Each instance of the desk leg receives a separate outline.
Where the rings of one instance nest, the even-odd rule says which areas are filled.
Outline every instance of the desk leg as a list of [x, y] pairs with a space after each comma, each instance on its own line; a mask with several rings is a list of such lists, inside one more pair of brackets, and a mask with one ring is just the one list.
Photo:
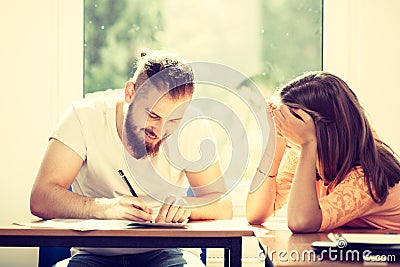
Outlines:
[[[241, 263], [242, 255], [242, 238], [240, 237], [238, 238], [233, 238], [232, 240], [232, 244], [229, 255], [229, 266], [232, 267], [242, 266], [242, 261]], [[225, 259], [225, 263], [226, 265], [226, 261]], [[225, 253], [226, 255], [226, 250]]]
[[230, 249], [228, 248], [224, 248], [224, 267], [229, 267], [230, 257]]
[[267, 255], [265, 257], [265, 267], [274, 267], [273, 263], [271, 261]]

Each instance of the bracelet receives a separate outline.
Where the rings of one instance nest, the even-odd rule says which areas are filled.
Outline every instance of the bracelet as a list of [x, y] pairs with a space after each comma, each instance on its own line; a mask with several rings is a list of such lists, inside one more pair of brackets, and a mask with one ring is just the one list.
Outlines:
[[257, 167], [257, 171], [266, 176], [269, 178], [274, 178], [278, 175], [277, 174], [273, 175], [269, 175], [269, 173], [267, 176], [266, 172], [263, 171], [258, 168]]

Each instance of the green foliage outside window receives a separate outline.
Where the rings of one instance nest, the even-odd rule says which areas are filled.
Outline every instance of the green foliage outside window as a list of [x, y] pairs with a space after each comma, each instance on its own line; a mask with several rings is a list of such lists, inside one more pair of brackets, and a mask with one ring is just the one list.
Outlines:
[[122, 88], [131, 75], [133, 63], [139, 52], [144, 47], [155, 49], [160, 49], [160, 42], [158, 39], [158, 32], [162, 30], [162, 6], [163, 1], [159, 0], [148, 1], [130, 0], [85, 0], [85, 53], [85, 72], [84, 83], [85, 93], [104, 90], [111, 88]]
[[253, 78], [259, 81], [257, 84], [263, 88], [275, 88], [306, 71], [317, 70], [322, 69], [322, 0], [298, 0], [294, 1], [290, 0], [272, 1], [265, 0], [261, 1], [262, 19], [261, 25], [262, 31], [261, 36], [262, 48], [263, 72]]

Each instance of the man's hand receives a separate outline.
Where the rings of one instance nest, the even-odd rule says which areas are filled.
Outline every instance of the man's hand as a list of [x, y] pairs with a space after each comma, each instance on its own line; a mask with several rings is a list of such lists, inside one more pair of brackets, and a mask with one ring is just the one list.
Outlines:
[[191, 214], [191, 209], [187, 207], [188, 205], [186, 201], [182, 198], [174, 195], [171, 195], [166, 198], [164, 203], [161, 208], [158, 215], [155, 220], [155, 222], [168, 222], [166, 223], [175, 222], [179, 222], [179, 223], [183, 222], [189, 218]]
[[122, 196], [117, 198], [109, 199], [96, 199], [100, 205], [104, 205], [105, 209], [102, 217], [100, 214], [100, 218], [105, 219], [119, 219], [137, 221], [152, 221], [152, 213], [153, 213], [152, 209], [148, 208], [143, 200], [140, 198], [129, 196]]

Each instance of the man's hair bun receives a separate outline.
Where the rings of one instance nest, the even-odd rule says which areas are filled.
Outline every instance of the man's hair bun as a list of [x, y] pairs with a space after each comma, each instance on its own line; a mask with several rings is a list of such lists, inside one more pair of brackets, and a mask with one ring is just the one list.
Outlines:
[[142, 57], [142, 58], [149, 54], [150, 50], [146, 48], [147, 49], [143, 49], [140, 53], [140, 57]]

